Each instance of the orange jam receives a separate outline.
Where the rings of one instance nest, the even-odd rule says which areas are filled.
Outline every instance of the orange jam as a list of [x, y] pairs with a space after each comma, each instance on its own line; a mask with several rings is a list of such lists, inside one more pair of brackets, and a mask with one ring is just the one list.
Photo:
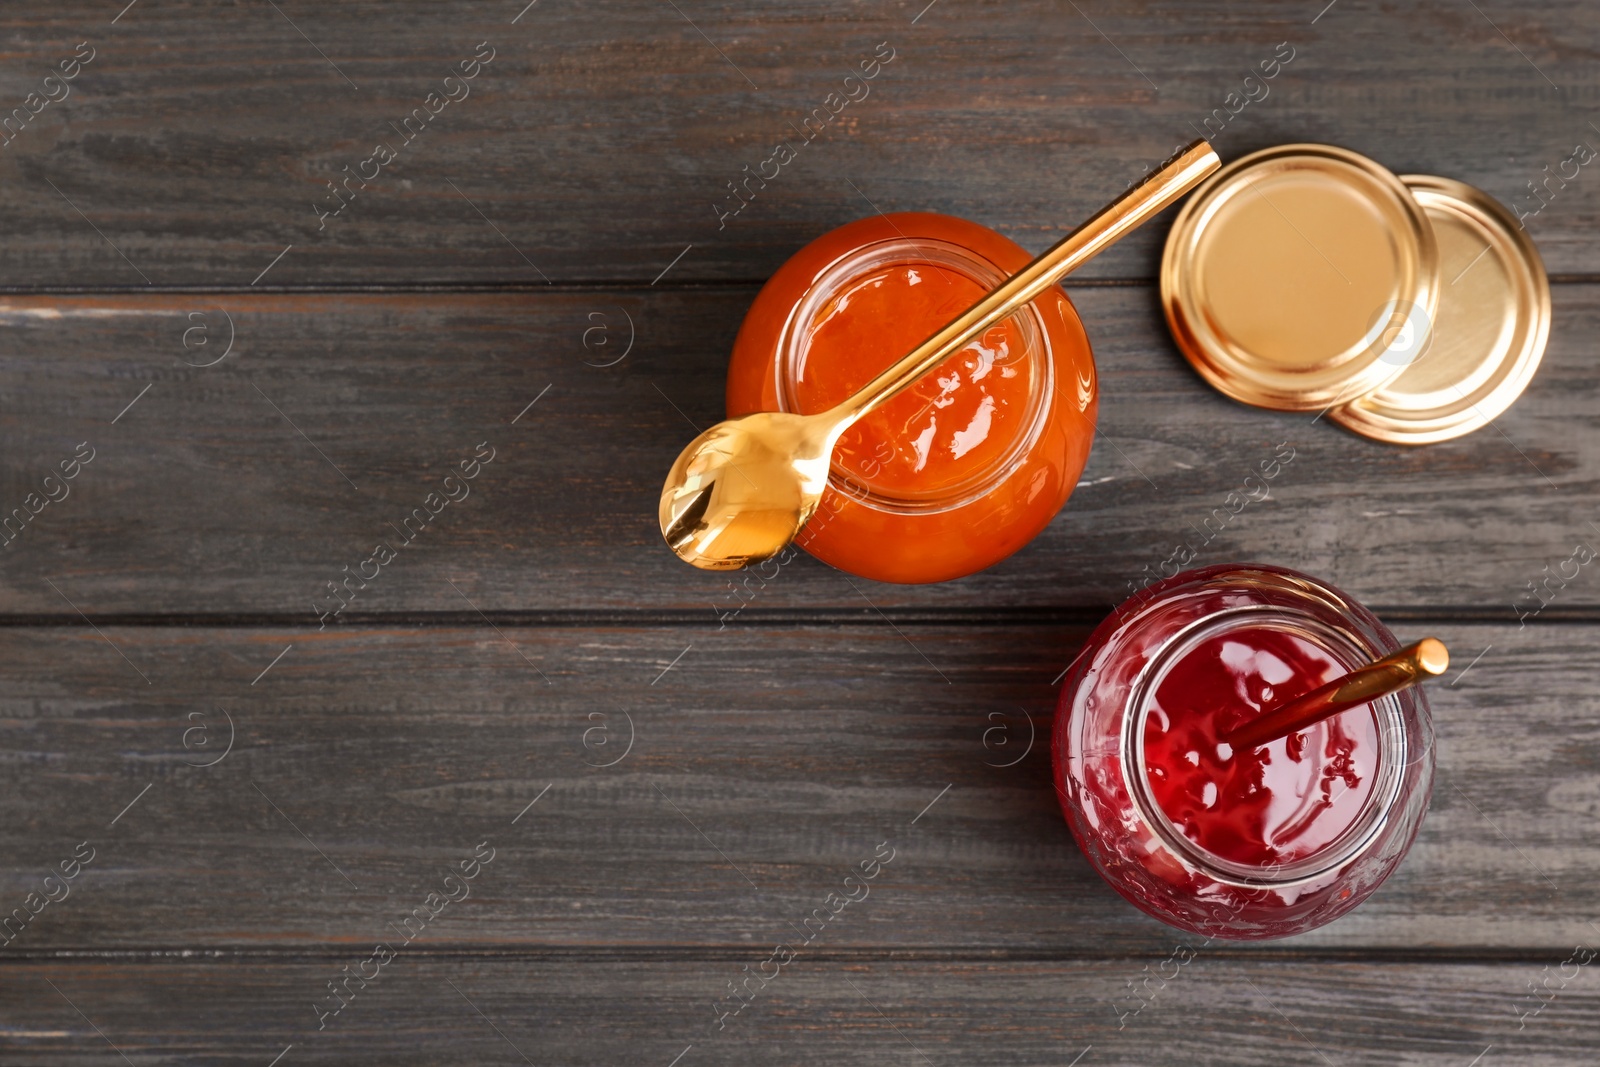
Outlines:
[[[1078, 315], [1063, 291], [1053, 287], [1022, 311], [995, 325], [912, 386], [850, 427], [840, 439], [821, 506], [798, 540], [810, 553], [843, 570], [880, 581], [933, 582], [968, 575], [1014, 553], [1045, 527], [1062, 506], [1081, 473], [1092, 443], [1097, 395], [1092, 356]], [[727, 393], [729, 417], [765, 410], [820, 412], [849, 396], [955, 318], [1032, 258], [1022, 247], [975, 223], [936, 214], [905, 213], [861, 219], [822, 236], [792, 257], [762, 289], [741, 327], [730, 368]]]
[[[1028, 338], [1014, 318], [992, 328], [938, 368], [846, 431], [835, 452], [836, 462], [870, 488], [897, 496], [938, 495], [994, 464], [1023, 433], [1034, 381], [1026, 354]], [[968, 276], [945, 266], [901, 262], [871, 270], [851, 280], [813, 316], [797, 352], [794, 393], [799, 410], [808, 412], [828, 408], [856, 392], [877, 372], [979, 301], [988, 290]]]

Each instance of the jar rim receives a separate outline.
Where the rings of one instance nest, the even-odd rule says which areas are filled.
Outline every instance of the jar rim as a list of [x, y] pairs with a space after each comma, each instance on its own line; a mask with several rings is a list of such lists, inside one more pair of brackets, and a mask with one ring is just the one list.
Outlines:
[[1400, 799], [1412, 746], [1407, 728], [1407, 710], [1423, 697], [1415, 687], [1371, 701], [1378, 737], [1377, 778], [1357, 814], [1332, 842], [1295, 861], [1255, 865], [1235, 862], [1201, 847], [1184, 833], [1155, 799], [1149, 782], [1144, 749], [1145, 728], [1157, 688], [1170, 669], [1204, 640], [1236, 629], [1266, 625], [1291, 631], [1316, 645], [1351, 670], [1387, 653], [1354, 628], [1335, 626], [1311, 612], [1282, 604], [1239, 605], [1195, 619], [1171, 635], [1141, 668], [1130, 691], [1122, 722], [1121, 751], [1128, 791], [1138, 813], [1172, 851], [1216, 882], [1247, 889], [1286, 888], [1320, 879], [1339, 870], [1369, 850], [1380, 837]]
[[[1001, 454], [953, 485], [922, 495], [895, 495], [873, 488], [834, 459], [830, 462], [828, 487], [862, 506], [889, 513], [926, 514], [955, 510], [986, 496], [1023, 467], [1048, 424], [1055, 383], [1055, 361], [1049, 333], [1037, 307], [1031, 303], [1001, 322], [1015, 321], [1021, 332], [1032, 383], [1021, 427]], [[801, 358], [805, 328], [827, 300], [868, 271], [894, 265], [921, 263], [954, 271], [990, 291], [1010, 275], [972, 247], [937, 238], [900, 236], [868, 242], [840, 255], [816, 274], [799, 300], [789, 310], [774, 350], [774, 377], [779, 411], [799, 412], [795, 371]]]

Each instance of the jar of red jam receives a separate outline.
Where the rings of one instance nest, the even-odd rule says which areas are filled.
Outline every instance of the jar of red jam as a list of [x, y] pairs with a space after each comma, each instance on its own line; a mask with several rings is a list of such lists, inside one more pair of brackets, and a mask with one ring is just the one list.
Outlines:
[[[1076, 310], [1062, 289], [1054, 287], [1023, 310], [994, 326], [917, 383], [846, 430], [834, 454], [830, 478], [817, 513], [802, 531], [797, 542], [823, 561], [856, 575], [887, 582], [919, 583], [961, 578], [1009, 556], [1040, 532], [1063, 506], [1088, 459], [1097, 413], [1097, 385], [1090, 347]], [[937, 214], [899, 213], [851, 222], [809, 243], [782, 266], [759, 293], [736, 338], [727, 384], [728, 418], [760, 411], [816, 412], [835, 405], [943, 327], [1034, 258], [1011, 240], [975, 223]]]
[[1323, 926], [1360, 904], [1396, 869], [1418, 831], [1429, 800], [1434, 766], [1432, 727], [1426, 697], [1416, 686], [1348, 711], [1260, 748], [1236, 752], [1219, 738], [1257, 715], [1401, 647], [1379, 619], [1340, 591], [1301, 573], [1262, 565], [1224, 565], [1178, 574], [1124, 603], [1094, 632], [1063, 689], [1054, 730], [1053, 759], [1059, 798], [1079, 845], [1099, 873], [1131, 903], [1169, 924], [1214, 938], [1246, 940], [1288, 936]]

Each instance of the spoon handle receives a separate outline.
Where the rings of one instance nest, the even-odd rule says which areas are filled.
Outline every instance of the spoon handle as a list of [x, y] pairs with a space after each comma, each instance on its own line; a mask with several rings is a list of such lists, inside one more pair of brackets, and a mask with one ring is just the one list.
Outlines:
[[931, 371], [989, 327], [1025, 306], [1058, 280], [1176, 201], [1219, 167], [1221, 162], [1206, 141], [1197, 139], [980, 301], [829, 412], [843, 427], [871, 411]]
[[1427, 638], [1336, 679], [1302, 696], [1270, 709], [1224, 736], [1222, 740], [1238, 751], [1249, 750], [1297, 732], [1328, 718], [1441, 674], [1448, 668], [1449, 656], [1446, 647], [1436, 638]]

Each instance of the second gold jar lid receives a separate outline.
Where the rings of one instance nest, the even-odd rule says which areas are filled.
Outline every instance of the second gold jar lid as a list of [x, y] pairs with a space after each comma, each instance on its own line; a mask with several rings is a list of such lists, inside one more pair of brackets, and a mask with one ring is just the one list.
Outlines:
[[1398, 444], [1422, 444], [1450, 439], [1480, 428], [1505, 410], [1525, 390], [1541, 360], [1550, 328], [1551, 300], [1547, 277], [1536, 247], [1511, 213], [1485, 192], [1449, 178], [1408, 174], [1402, 179], [1423, 207], [1433, 227], [1439, 251], [1440, 278], [1438, 307], [1433, 321], [1407, 324], [1409, 351], [1396, 346], [1387, 357], [1403, 363], [1402, 373], [1380, 388], [1331, 410], [1328, 418], [1363, 436]]
[[1174, 337], [1190, 362], [1215, 388], [1244, 403], [1280, 410], [1321, 410], [1369, 394], [1397, 378], [1409, 362], [1402, 355], [1415, 341], [1414, 326], [1432, 323], [1438, 300], [1438, 255], [1433, 230], [1420, 205], [1394, 174], [1355, 152], [1320, 144], [1289, 144], [1249, 154], [1219, 171], [1183, 206], [1165, 246], [1160, 280], [1163, 306]]

